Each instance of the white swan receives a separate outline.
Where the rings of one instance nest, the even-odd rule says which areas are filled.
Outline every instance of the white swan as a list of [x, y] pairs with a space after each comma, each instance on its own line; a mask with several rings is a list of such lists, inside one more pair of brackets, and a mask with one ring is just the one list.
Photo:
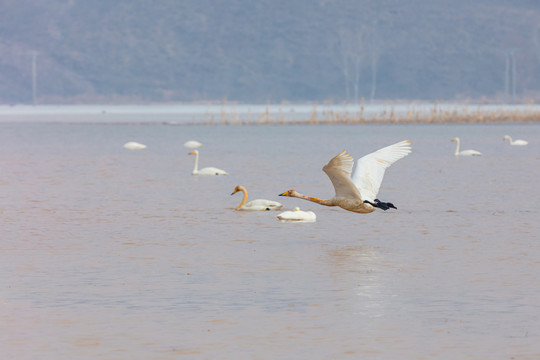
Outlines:
[[238, 185], [231, 194], [232, 195], [238, 192], [243, 192], [243, 197], [241, 202], [236, 208], [236, 210], [260, 211], [275, 210], [279, 210], [282, 208], [282, 204], [278, 202], [269, 200], [262, 199], [258, 199], [251, 201], [246, 204], [248, 196], [247, 191], [244, 186]]
[[351, 175], [354, 163], [354, 159], [345, 150], [330, 160], [328, 164], [323, 167], [323, 171], [328, 175], [335, 189], [335, 196], [331, 199], [325, 200], [304, 195], [292, 190], [284, 192], [280, 196], [296, 197], [327, 206], [338, 206], [346, 210], [359, 213], [371, 213], [377, 208], [384, 210], [391, 208], [397, 208], [391, 203], [382, 202], [376, 199], [386, 169], [393, 163], [407, 155], [411, 152], [411, 144], [409, 140], [405, 140], [378, 150], [363, 157], [358, 160], [354, 174]]
[[316, 216], [314, 212], [310, 211], [302, 211], [297, 207], [292, 211], [286, 211], [281, 213], [276, 217], [280, 220], [285, 221], [308, 222], [315, 222], [316, 220]]
[[513, 141], [511, 137], [508, 135], [504, 135], [503, 140], [504, 141], [508, 139], [509, 140], [509, 144], [515, 146], [524, 146], [528, 144], [528, 141], [519, 139]]
[[189, 148], [198, 148], [202, 147], [202, 143], [199, 142], [195, 140], [191, 140], [184, 143], [184, 147]]
[[140, 143], [134, 142], [128, 142], [122, 146], [125, 147], [123, 148], [130, 150], [140, 150], [145, 149], [148, 147], [145, 145]]
[[459, 151], [460, 145], [460, 141], [459, 137], [457, 137], [450, 140], [457, 143], [456, 148], [454, 155], [457, 156], [481, 156], [482, 154], [481, 152], [474, 150], [467, 150]]
[[203, 168], [199, 170], [198, 168], [198, 164], [199, 154], [198, 150], [194, 150], [189, 153], [189, 155], [195, 155], [195, 161], [194, 168], [192, 172], [192, 175], [225, 175], [229, 174], [225, 171], [214, 167], [209, 167]]

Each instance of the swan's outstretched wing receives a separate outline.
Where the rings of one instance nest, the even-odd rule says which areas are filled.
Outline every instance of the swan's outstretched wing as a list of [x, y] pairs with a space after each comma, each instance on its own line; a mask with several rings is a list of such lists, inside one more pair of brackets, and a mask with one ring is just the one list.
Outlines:
[[354, 163], [354, 159], [344, 149], [342, 152], [333, 158], [323, 167], [323, 171], [328, 175], [335, 189], [336, 197], [342, 197], [350, 199], [360, 199], [361, 197], [357, 188], [351, 179], [351, 174]]
[[378, 150], [363, 157], [357, 160], [356, 168], [352, 177], [352, 181], [359, 191], [364, 200], [374, 201], [377, 196], [386, 169], [395, 162], [409, 154], [411, 151], [411, 144], [410, 140], [405, 140]]

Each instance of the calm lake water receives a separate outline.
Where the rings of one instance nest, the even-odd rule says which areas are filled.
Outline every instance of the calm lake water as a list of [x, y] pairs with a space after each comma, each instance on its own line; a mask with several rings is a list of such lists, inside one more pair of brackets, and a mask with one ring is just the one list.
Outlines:
[[[2, 122], [0, 126], [0, 346], [3, 359], [16, 359], [536, 359], [540, 358], [540, 185], [540, 124], [455, 125], [199, 126], [22, 123]], [[320, 168], [344, 148], [355, 158], [410, 137], [414, 152], [388, 169], [379, 196], [399, 209], [363, 215], [276, 195], [291, 188], [322, 199], [333, 196], [333, 186]], [[316, 223], [286, 223], [276, 220], [277, 212], [236, 212], [241, 195], [229, 195], [238, 183], [247, 187], [251, 199], [264, 198], [282, 202], [287, 210], [296, 206], [317, 213]], [[202, 142], [200, 166], [218, 166], [231, 174], [223, 177], [191, 177], [194, 159], [182, 143], [193, 138]], [[463, 148], [483, 151], [483, 157], [455, 158], [454, 145], [449, 139], [460, 136]], [[505, 134], [529, 140], [528, 147], [511, 147], [501, 139]], [[129, 151], [121, 147], [130, 140], [147, 144], [147, 150]]]

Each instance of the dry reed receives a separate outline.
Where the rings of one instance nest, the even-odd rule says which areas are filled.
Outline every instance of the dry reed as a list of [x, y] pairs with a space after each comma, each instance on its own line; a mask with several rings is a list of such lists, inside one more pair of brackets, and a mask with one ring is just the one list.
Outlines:
[[540, 110], [534, 106], [512, 109], [498, 108], [494, 110], [487, 109], [482, 106], [472, 106], [467, 105], [451, 107], [444, 107], [436, 103], [426, 111], [426, 107], [419, 109], [416, 104], [410, 104], [406, 111], [399, 111], [393, 106], [383, 108], [382, 112], [368, 116], [364, 105], [359, 106], [358, 111], [354, 113], [349, 112], [348, 110], [341, 112], [330, 109], [319, 112], [317, 104], [313, 105], [310, 113], [304, 118], [300, 118], [292, 110], [290, 119], [281, 108], [276, 116], [272, 116], [269, 104], [267, 104], [264, 113], [253, 116], [250, 109], [244, 117], [236, 111], [235, 107], [229, 107], [229, 111], [223, 103], [218, 122], [211, 113], [207, 113], [205, 119], [194, 121], [190, 124], [205, 125], [275, 125], [298, 124], [314, 125], [325, 124], [433, 124], [456, 123], [489, 123], [512, 122], [540, 122]]

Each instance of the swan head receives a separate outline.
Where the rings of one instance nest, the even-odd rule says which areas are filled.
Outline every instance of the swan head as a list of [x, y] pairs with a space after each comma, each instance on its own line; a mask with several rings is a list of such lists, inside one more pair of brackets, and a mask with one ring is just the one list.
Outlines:
[[245, 191], [245, 188], [243, 186], [239, 185], [237, 185], [231, 194], [232, 195], [233, 195], [238, 192], [243, 191]]
[[280, 196], [297, 197], [298, 193], [294, 190], [289, 190], [285, 192], [278, 195]]
[[194, 150], [190, 152], [189, 151], [188, 155], [197, 155], [198, 154], [198, 150]]
[[459, 140], [459, 138], [457, 137], [450, 140], [453, 142], [458, 142]]
[[508, 135], [504, 135], [503, 140], [503, 141], [511, 138], [510, 137], [509, 135]]

